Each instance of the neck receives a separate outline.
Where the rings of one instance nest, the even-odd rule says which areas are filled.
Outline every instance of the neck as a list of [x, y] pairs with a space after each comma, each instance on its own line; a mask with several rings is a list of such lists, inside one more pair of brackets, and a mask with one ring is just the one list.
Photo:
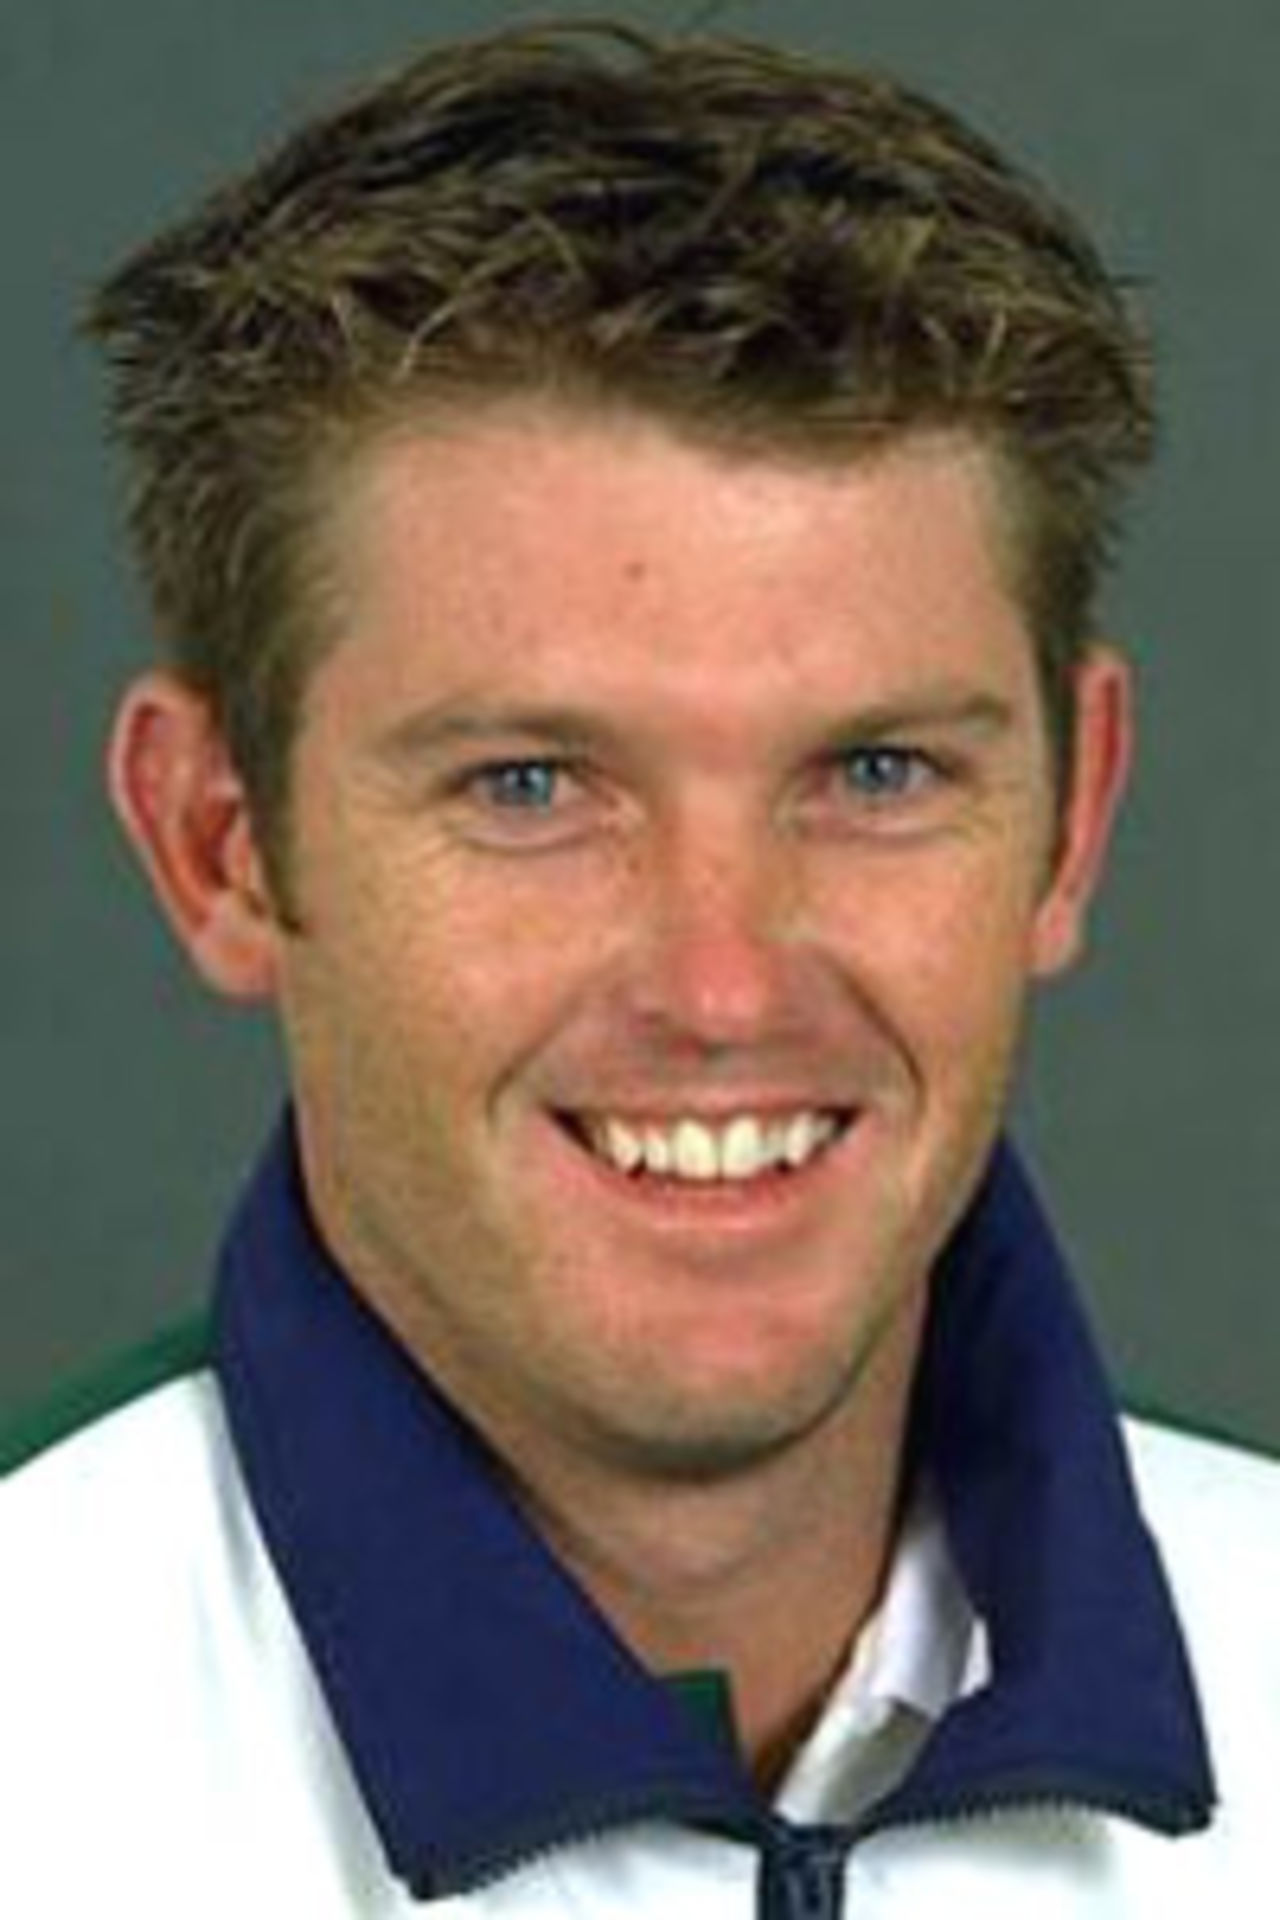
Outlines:
[[547, 1463], [521, 1479], [518, 1491], [534, 1522], [634, 1654], [655, 1674], [716, 1668], [731, 1682], [738, 1739], [755, 1776], [766, 1791], [776, 1786], [879, 1599], [895, 1541], [905, 1420], [923, 1310], [920, 1302], [880, 1342], [846, 1404], [801, 1440], [737, 1474], [695, 1483], [608, 1474], [581, 1462]]

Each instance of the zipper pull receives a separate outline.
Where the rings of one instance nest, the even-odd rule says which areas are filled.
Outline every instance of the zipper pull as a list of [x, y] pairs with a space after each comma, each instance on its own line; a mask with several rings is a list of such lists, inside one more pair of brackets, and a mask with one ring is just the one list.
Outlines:
[[850, 1836], [830, 1827], [789, 1828], [779, 1824], [762, 1849], [757, 1908], [758, 1920], [840, 1920], [844, 1907], [845, 1868]]

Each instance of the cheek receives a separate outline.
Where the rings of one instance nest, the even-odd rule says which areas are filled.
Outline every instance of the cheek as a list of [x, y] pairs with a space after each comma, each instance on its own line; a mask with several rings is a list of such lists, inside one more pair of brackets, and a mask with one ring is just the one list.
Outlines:
[[[399, 1103], [439, 1109], [491, 1090], [546, 1040], [599, 970], [610, 916], [577, 889], [556, 883], [549, 869], [524, 872], [513, 863], [485, 864], [381, 846], [330, 864], [310, 917], [298, 1004], [304, 1016], [329, 1028], [326, 1046], [341, 1053], [340, 1073], [347, 1085], [403, 1085]], [[465, 1125], [466, 1111], [458, 1105], [455, 1119]]]
[[992, 849], [942, 847], [864, 871], [827, 913], [826, 922], [852, 981], [859, 986], [907, 1053], [936, 1058], [1007, 1044], [1006, 1034], [1017, 1025], [1028, 981], [1036, 894], [1030, 861], [992, 858]]

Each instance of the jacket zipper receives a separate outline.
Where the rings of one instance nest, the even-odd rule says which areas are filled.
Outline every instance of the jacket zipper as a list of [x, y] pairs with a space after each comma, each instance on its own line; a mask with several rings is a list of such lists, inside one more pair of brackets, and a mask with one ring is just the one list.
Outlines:
[[766, 1840], [762, 1850], [756, 1907], [757, 1920], [840, 1920], [844, 1907], [845, 1871], [852, 1835], [847, 1831], [828, 1828], [787, 1828], [780, 1826]]
[[953, 1825], [1012, 1812], [1063, 1811], [1117, 1816], [1166, 1833], [1186, 1832], [1200, 1822], [1188, 1818], [1185, 1802], [1172, 1796], [1137, 1795], [1048, 1779], [958, 1794], [886, 1808], [886, 1817], [877, 1820], [874, 1813], [851, 1827], [794, 1825], [775, 1812], [727, 1814], [723, 1801], [699, 1811], [683, 1794], [677, 1803], [657, 1797], [643, 1805], [601, 1806], [580, 1823], [516, 1843], [498, 1853], [453, 1864], [449, 1870], [407, 1876], [416, 1899], [465, 1894], [530, 1867], [560, 1851], [603, 1838], [639, 1821], [672, 1821], [760, 1848], [755, 1920], [841, 1920], [844, 1910], [845, 1872], [850, 1851], [872, 1835], [932, 1825]]
[[1076, 1782], [1057, 1782], [1049, 1779], [975, 1792], [969, 1797], [953, 1796], [903, 1805], [879, 1822], [873, 1816], [848, 1828], [825, 1826], [798, 1827], [775, 1815], [761, 1840], [762, 1852], [755, 1920], [841, 1920], [844, 1911], [845, 1873], [849, 1854], [858, 1843], [874, 1834], [931, 1825], [947, 1826], [1018, 1811], [1055, 1811], [1112, 1815], [1169, 1833], [1185, 1831], [1195, 1824], [1185, 1802], [1170, 1795], [1135, 1795]]

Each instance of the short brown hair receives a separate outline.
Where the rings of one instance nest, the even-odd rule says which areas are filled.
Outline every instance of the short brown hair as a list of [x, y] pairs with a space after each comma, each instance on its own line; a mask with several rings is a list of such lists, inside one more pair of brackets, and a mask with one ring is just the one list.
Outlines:
[[383, 422], [416, 405], [533, 393], [642, 408], [693, 434], [754, 449], [847, 458], [914, 428], [961, 428], [983, 437], [1012, 476], [1021, 590], [1036, 643], [1050, 721], [1060, 751], [1071, 736], [1071, 666], [1083, 643], [1124, 477], [1149, 451], [1152, 423], [1148, 354], [1126, 298], [1076, 224], [988, 144], [941, 108], [882, 76], [732, 39], [652, 38], [623, 25], [558, 23], [431, 49], [294, 137], [126, 263], [100, 289], [87, 323], [115, 367], [114, 425], [134, 458], [132, 522], [163, 638], [178, 669], [210, 699], [281, 877], [291, 743], [308, 670], [322, 642], [306, 600], [306, 547], [317, 516], [315, 479]]

